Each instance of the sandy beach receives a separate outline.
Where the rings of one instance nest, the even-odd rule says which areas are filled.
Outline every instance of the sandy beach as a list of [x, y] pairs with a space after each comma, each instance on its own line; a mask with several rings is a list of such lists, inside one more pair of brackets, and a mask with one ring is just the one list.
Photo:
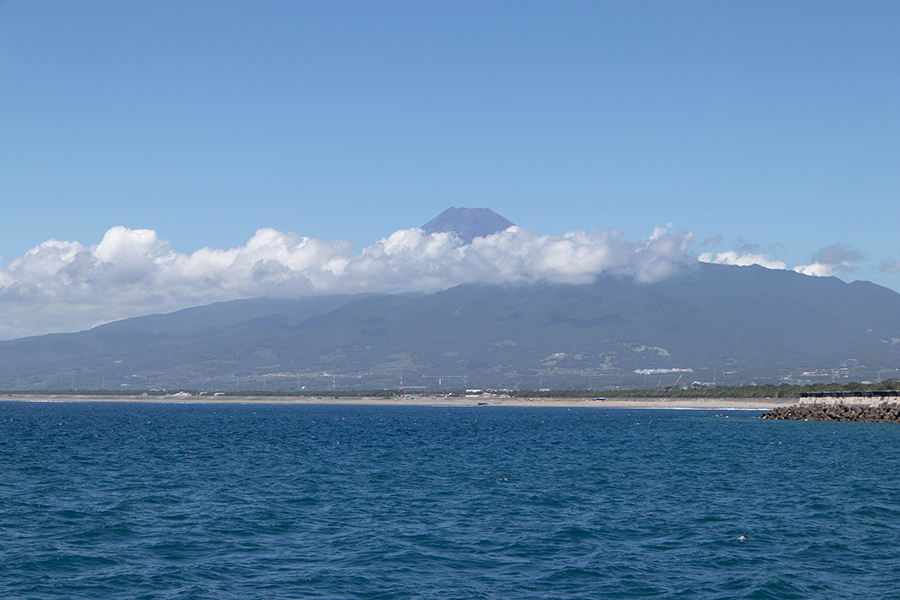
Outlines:
[[323, 397], [246, 396], [178, 395], [156, 396], [72, 395], [14, 395], [0, 395], [0, 401], [37, 402], [98, 402], [200, 404], [240, 404], [375, 405], [461, 407], [494, 406], [641, 409], [743, 410], [768, 410], [775, 407], [795, 404], [798, 400], [789, 398], [734, 399], [730, 398], [621, 398], [600, 400], [572, 398], [518, 398], [485, 396], [479, 397], [453, 397], [434, 395], [397, 396], [392, 398], [372, 397]]

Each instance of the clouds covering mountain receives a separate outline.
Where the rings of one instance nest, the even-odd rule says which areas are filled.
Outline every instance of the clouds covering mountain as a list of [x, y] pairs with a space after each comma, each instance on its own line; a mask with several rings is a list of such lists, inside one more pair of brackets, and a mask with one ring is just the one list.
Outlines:
[[[615, 230], [588, 232], [578, 230], [559, 235], [541, 235], [516, 225], [490, 210], [452, 207], [420, 228], [401, 229], [356, 253], [349, 241], [327, 241], [269, 228], [259, 229], [245, 245], [228, 249], [202, 248], [189, 254], [177, 252], [153, 230], [113, 227], [94, 245], [50, 239], [0, 268], [0, 339], [79, 330], [123, 318], [175, 310], [229, 300], [265, 296], [294, 298], [325, 294], [435, 292], [466, 283], [592, 283], [600, 275], [622, 276], [641, 283], [655, 282], [696, 267], [698, 262], [741, 266], [758, 265], [773, 269], [787, 269], [786, 264], [747, 244], [740, 251], [706, 252], [695, 258], [690, 254], [693, 233], [658, 227], [646, 238], [634, 242]], [[843, 245], [833, 245], [814, 254], [812, 264], [793, 267], [799, 273], [823, 276], [852, 273], [863, 255]], [[703, 245], [720, 245], [722, 236], [706, 240]]]
[[[540, 235], [515, 225], [486, 235], [472, 237], [483, 224], [461, 220], [454, 231], [452, 219], [431, 227], [400, 230], [355, 254], [347, 241], [325, 241], [267, 228], [259, 230], [244, 246], [228, 249], [203, 248], [190, 254], [175, 252], [154, 230], [112, 227], [96, 245], [85, 246], [77, 242], [47, 240], [0, 270], [0, 339], [58, 331], [72, 331], [129, 316], [168, 311], [220, 301], [263, 296], [297, 297], [318, 294], [370, 292], [433, 292], [464, 283], [589, 283], [602, 273], [622, 275], [643, 282], [658, 281], [695, 263], [687, 254], [693, 234], [658, 228], [647, 238], [634, 242], [613, 230], [590, 233], [575, 231], [560, 235]], [[507, 221], [491, 212], [502, 221], [494, 221], [490, 228]]]
[[851, 272], [861, 254], [837, 244], [813, 255], [813, 264], [790, 269], [749, 243], [733, 251], [690, 255], [693, 234], [662, 228], [636, 242], [613, 230], [543, 235], [518, 227], [487, 209], [451, 209], [421, 228], [401, 229], [356, 253], [346, 241], [325, 241], [267, 228], [259, 230], [245, 245], [227, 250], [203, 248], [190, 254], [175, 252], [154, 230], [113, 227], [96, 246], [49, 240], [0, 269], [0, 331], [4, 338], [88, 328], [98, 323], [117, 321], [75, 334], [47, 335], [0, 343], [0, 383], [10, 389], [39, 385], [53, 388], [156, 385], [238, 389], [240, 378], [255, 378], [256, 385], [321, 386], [325, 376], [346, 378], [343, 385], [379, 388], [413, 375], [420, 384], [443, 386], [448, 377], [495, 386], [593, 385], [594, 379], [613, 385], [639, 385], [645, 373], [701, 373], [734, 379], [789, 377], [804, 370], [845, 368], [874, 377], [895, 371], [900, 349], [900, 295], [874, 284], [804, 276]]

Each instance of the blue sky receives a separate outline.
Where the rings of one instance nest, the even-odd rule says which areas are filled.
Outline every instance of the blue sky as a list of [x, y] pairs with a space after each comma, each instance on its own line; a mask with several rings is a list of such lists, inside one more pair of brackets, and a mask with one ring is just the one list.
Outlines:
[[633, 242], [649, 237], [657, 226], [694, 233], [687, 252], [762, 256], [791, 268], [830, 258], [844, 280], [867, 279], [900, 291], [900, 226], [900, 3], [894, 2], [140, 2], [65, 2], [6, 0], [0, 6], [0, 269], [50, 239], [95, 247], [113, 227], [154, 231], [173, 253], [244, 247], [261, 227], [326, 241], [349, 240], [354, 254], [401, 229], [420, 226], [450, 206], [488, 207], [538, 235], [616, 229]]

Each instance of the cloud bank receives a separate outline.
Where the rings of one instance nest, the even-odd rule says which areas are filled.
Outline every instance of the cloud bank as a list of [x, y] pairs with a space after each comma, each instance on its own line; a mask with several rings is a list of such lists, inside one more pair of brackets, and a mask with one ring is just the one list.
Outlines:
[[[587, 233], [579, 230], [552, 237], [514, 226], [500, 232], [465, 243], [451, 233], [428, 233], [418, 228], [400, 230], [355, 254], [348, 241], [325, 241], [267, 228], [261, 229], [243, 246], [227, 249], [202, 248], [190, 254], [177, 253], [152, 230], [112, 227], [96, 245], [50, 239], [0, 269], [0, 340], [54, 332], [75, 331], [122, 318], [164, 312], [221, 301], [262, 296], [296, 297], [320, 294], [370, 292], [434, 292], [464, 283], [526, 284], [539, 282], [580, 284], [593, 282], [599, 274], [614, 274], [647, 283], [663, 279], [699, 261], [706, 263], [786, 269], [786, 264], [745, 243], [737, 250], [688, 255], [694, 234], [658, 228], [647, 238], [632, 242], [615, 230]], [[795, 272], [816, 276], [830, 276], [855, 272], [854, 264], [865, 259], [861, 253], [838, 243], [814, 253], [811, 264], [794, 267]], [[900, 273], [900, 262], [884, 260], [878, 270], [888, 273]], [[721, 244], [718, 235], [709, 244]]]
[[0, 339], [62, 331], [74, 331], [121, 318], [173, 310], [220, 301], [267, 295], [293, 297], [316, 294], [364, 292], [433, 292], [464, 283], [589, 283], [601, 274], [618, 274], [646, 283], [662, 279], [695, 262], [688, 254], [693, 234], [657, 228], [651, 236], [634, 243], [615, 230], [587, 233], [578, 230], [557, 236], [542, 235], [517, 227], [464, 243], [451, 233], [426, 233], [419, 228], [400, 230], [355, 254], [349, 242], [320, 240], [266, 228], [260, 230], [243, 246], [226, 250], [203, 248], [190, 254], [177, 253], [152, 230], [112, 227], [98, 244], [90, 246], [50, 239], [0, 269]]

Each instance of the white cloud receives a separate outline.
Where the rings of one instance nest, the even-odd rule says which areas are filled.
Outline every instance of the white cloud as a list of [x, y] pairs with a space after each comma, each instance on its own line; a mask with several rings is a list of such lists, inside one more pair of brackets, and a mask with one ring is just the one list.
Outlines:
[[821, 277], [834, 276], [839, 272], [838, 268], [834, 265], [825, 264], [817, 262], [814, 262], [808, 265], [799, 265], [793, 268], [795, 272], [807, 275]]
[[698, 256], [699, 261], [708, 263], [719, 264], [743, 266], [758, 265], [771, 269], [786, 269], [786, 263], [773, 259], [764, 254], [759, 254], [749, 253], [739, 254], [735, 251], [727, 251], [721, 253], [715, 254], [711, 252], [703, 253]]
[[285, 296], [351, 292], [431, 292], [468, 282], [503, 283], [551, 282], [560, 283], [589, 283], [602, 273], [613, 273], [648, 283], [668, 276], [694, 262], [687, 254], [693, 234], [658, 227], [649, 238], [633, 243], [614, 230], [591, 233], [576, 231], [556, 236], [542, 235], [517, 227], [464, 244], [449, 233], [428, 234], [419, 229], [400, 230], [355, 254], [349, 242], [317, 240], [268, 228], [260, 230], [243, 246], [226, 250], [203, 248], [190, 254], [177, 253], [152, 230], [113, 227], [96, 246], [84, 247], [80, 243], [48, 240], [0, 269], [0, 339], [58, 331], [71, 331], [122, 318], [226, 300], [266, 295]]
[[816, 252], [813, 256], [813, 262], [808, 265], [795, 266], [793, 270], [799, 273], [815, 276], [832, 276], [842, 273], [852, 273], [856, 271], [852, 263], [860, 261], [864, 258], [861, 253], [842, 244], [834, 244]]

